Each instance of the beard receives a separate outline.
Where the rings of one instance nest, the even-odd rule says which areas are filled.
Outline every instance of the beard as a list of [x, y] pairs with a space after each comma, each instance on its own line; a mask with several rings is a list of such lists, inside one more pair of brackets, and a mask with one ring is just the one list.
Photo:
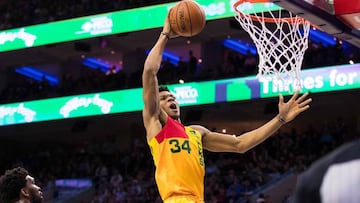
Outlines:
[[42, 203], [42, 201], [43, 203], [42, 198], [38, 197], [32, 197], [31, 202], [32, 203]]
[[42, 203], [43, 201], [43, 199], [40, 195], [40, 193], [35, 193], [34, 191], [31, 195], [30, 202], [33, 203]]

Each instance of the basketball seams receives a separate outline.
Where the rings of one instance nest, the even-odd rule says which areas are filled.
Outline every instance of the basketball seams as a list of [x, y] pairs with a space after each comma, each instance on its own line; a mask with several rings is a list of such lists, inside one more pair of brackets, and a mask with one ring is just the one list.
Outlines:
[[205, 12], [201, 6], [199, 6], [200, 11], [201, 10], [200, 14], [202, 18], [203, 23], [202, 21], [203, 28], [202, 26], [201, 30], [205, 27], [206, 23], [206, 17]]
[[179, 27], [178, 21], [179, 23], [178, 16], [178, 11], [180, 7], [180, 5], [178, 5], [177, 7], [176, 5], [175, 17], [176, 21], [175, 25], [176, 23], [177, 31], [181, 31], [178, 29]]
[[172, 30], [180, 36], [187, 37], [191, 37], [200, 33], [205, 26], [206, 22], [206, 18], [205, 11], [196, 1], [192, 0], [182, 0], [176, 4], [170, 11], [170, 14], [169, 19], [171, 23], [170, 24]]
[[191, 14], [188, 3], [186, 0], [185, 2], [184, 2], [186, 7], [189, 21], [190, 27], [189, 25], [190, 29], [190, 34], [192, 37], [193, 33], [193, 28]]
[[197, 7], [198, 12], [197, 12], [199, 15], [201, 19], [201, 23], [203, 26], [199, 29], [201, 30], [205, 27], [206, 19], [205, 12], [204, 12], [202, 7], [198, 4], [196, 2], [195, 6]]

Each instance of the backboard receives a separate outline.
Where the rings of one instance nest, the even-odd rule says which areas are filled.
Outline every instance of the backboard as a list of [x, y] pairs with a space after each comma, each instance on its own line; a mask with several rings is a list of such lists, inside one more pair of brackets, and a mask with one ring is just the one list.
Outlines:
[[360, 48], [360, 1], [356, 0], [271, 0], [272, 2], [277, 4], [289, 11], [306, 19], [310, 21], [320, 29], [325, 32], [348, 42]]

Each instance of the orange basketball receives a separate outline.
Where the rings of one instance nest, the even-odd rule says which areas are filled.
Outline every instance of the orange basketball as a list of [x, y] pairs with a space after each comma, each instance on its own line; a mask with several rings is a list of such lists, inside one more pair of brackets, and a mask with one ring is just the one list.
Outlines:
[[205, 12], [203, 8], [199, 4], [192, 0], [182, 0], [176, 4], [169, 12], [169, 20], [171, 28], [174, 32], [180, 36], [186, 37], [190, 37], [199, 34], [203, 29], [205, 25], [206, 21]]

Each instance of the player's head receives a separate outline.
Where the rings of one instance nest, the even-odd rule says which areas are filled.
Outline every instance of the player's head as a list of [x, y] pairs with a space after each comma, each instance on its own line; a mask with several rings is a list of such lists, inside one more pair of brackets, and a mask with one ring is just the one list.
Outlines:
[[159, 92], [160, 106], [167, 114], [167, 115], [176, 120], [179, 120], [180, 114], [180, 108], [178, 102], [177, 102], [175, 97], [166, 86], [162, 86], [160, 87], [159, 88]]
[[20, 167], [19, 167], [6, 171], [4, 175], [0, 177], [0, 198], [1, 202], [12, 203], [21, 200], [26, 200], [31, 203], [41, 203], [43, 198], [42, 193], [40, 187], [35, 184], [34, 178], [29, 175], [28, 171]]

